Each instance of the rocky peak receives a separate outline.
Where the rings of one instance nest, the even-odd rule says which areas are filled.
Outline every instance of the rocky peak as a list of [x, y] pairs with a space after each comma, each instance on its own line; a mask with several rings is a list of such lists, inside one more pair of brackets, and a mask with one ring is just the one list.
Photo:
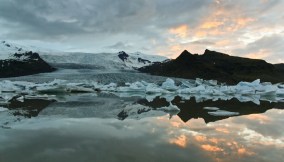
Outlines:
[[186, 50], [184, 50], [176, 59], [176, 60], [181, 61], [182, 60], [186, 60], [191, 59], [189, 60], [194, 59], [194, 55], [188, 51]]
[[203, 55], [209, 57], [207, 56], [212, 57], [216, 57], [229, 56], [229, 55], [222, 53], [214, 51], [213, 51], [206, 49]]
[[128, 54], [123, 51], [121, 51], [118, 53], [118, 57], [123, 61], [128, 60], [126, 59], [130, 56]]

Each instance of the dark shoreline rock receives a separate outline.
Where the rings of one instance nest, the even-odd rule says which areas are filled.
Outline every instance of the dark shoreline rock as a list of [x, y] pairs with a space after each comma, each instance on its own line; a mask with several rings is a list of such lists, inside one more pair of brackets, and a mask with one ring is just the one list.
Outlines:
[[214, 79], [220, 82], [224, 82], [228, 84], [235, 84], [241, 81], [248, 81], [250, 82], [260, 78], [262, 82], [270, 82], [275, 83], [284, 81], [284, 69], [283, 71], [276, 67], [272, 64], [270, 64], [263, 60], [238, 57], [228, 55], [223, 53], [207, 50], [205, 51], [203, 55], [192, 54], [186, 50], [179, 56], [173, 60], [163, 63], [155, 64], [137, 69], [141, 72], [148, 73], [154, 75], [192, 79], [200, 78], [208, 80]]
[[56, 69], [51, 66], [42, 59], [40, 57], [38, 53], [30, 52], [27, 52], [23, 53], [16, 53], [9, 59], [4, 60], [0, 60], [0, 78], [16, 77], [20, 76], [31, 75], [41, 73], [52, 72], [56, 70]]

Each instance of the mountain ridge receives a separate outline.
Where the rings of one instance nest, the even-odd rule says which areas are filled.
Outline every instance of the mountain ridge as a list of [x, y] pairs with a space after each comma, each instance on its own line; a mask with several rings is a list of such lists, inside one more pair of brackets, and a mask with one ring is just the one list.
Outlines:
[[262, 81], [275, 83], [284, 81], [284, 71], [267, 62], [263, 60], [256, 59], [252, 59], [228, 55], [220, 52], [212, 51], [206, 49], [203, 55], [193, 54], [185, 50], [175, 59], [165, 63], [157, 64], [144, 67], [138, 69], [140, 72], [149, 73], [153, 75], [158, 75], [162, 76], [175, 77], [190, 79], [200, 78], [209, 80], [212, 79], [217, 80], [221, 82], [225, 82], [229, 84], [235, 84], [241, 81], [252, 81], [256, 79], [261, 79]]

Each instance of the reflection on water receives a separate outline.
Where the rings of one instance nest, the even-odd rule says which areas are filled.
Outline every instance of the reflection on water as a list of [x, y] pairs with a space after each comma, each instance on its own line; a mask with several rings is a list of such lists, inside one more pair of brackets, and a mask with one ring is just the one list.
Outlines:
[[[201, 118], [207, 123], [225, 119], [231, 116], [218, 116], [210, 115], [209, 111], [210, 112], [215, 111], [207, 108], [219, 108], [219, 109], [231, 112], [237, 112], [239, 116], [240, 115], [256, 114], [265, 112], [268, 110], [275, 108], [280, 109], [284, 109], [284, 103], [276, 103], [265, 101], [260, 101], [260, 104], [258, 105], [252, 102], [240, 102], [240, 101], [236, 99], [232, 99], [228, 101], [220, 100], [215, 101], [209, 100], [201, 102], [197, 102], [194, 97], [188, 100], [184, 100], [183, 101], [181, 97], [175, 97], [175, 98], [172, 102], [172, 103], [180, 108], [180, 112], [178, 115], [181, 119], [183, 122], [187, 122], [192, 119], [196, 119]], [[158, 108], [162, 106], [168, 106], [169, 104], [170, 103], [165, 100], [167, 99], [157, 97], [153, 101], [149, 102], [148, 100], [144, 99], [138, 101], [138, 103], [155, 108]]]
[[[142, 99], [138, 97], [127, 97], [123, 98], [108, 94], [103, 94], [93, 96], [89, 94], [74, 94], [76, 95], [60, 96], [65, 99], [60, 102], [56, 102], [56, 100], [34, 99], [28, 99], [21, 101], [14, 99], [5, 107], [13, 111], [14, 116], [23, 116], [28, 118], [35, 117], [39, 115], [60, 115], [73, 118], [85, 118], [89, 117], [108, 118], [117, 118], [121, 120], [124, 120], [136, 114], [136, 119], [154, 116], [163, 116], [167, 114], [172, 115], [176, 115], [184, 122], [194, 119], [203, 119], [205, 123], [213, 122], [235, 116], [239, 116], [253, 114], [259, 114], [271, 109], [284, 109], [284, 102], [274, 103], [276, 102], [262, 101], [258, 104], [251, 102], [241, 102], [236, 99], [226, 100], [228, 101], [220, 100], [215, 101], [209, 100], [199, 102], [194, 98], [190, 98], [189, 100], [185, 100], [178, 96], [177, 96], [169, 103], [165, 98], [157, 97], [150, 101], [146, 99]], [[170, 103], [176, 106], [181, 110], [178, 112], [157, 112], [158, 108], [171, 106]], [[216, 109], [224, 111], [238, 113], [233, 115], [212, 115], [211, 113], [216, 111]], [[131, 114], [125, 110], [132, 110]]]
[[197, 161], [250, 161], [254, 162], [265, 161], [282, 161], [284, 148], [283, 128], [283, 111], [277, 110], [269, 110], [266, 114], [262, 114], [261, 117], [257, 117], [249, 115], [240, 117], [231, 118], [206, 125], [203, 120], [197, 119], [191, 120], [185, 124], [177, 117], [173, 117], [170, 121], [166, 116], [151, 118], [146, 118], [139, 120], [131, 120], [119, 121], [115, 119], [100, 119], [96, 118], [82, 119], [57, 119], [51, 120], [43, 119], [39, 120], [33, 119], [16, 126], [12, 129], [7, 131], [1, 131], [0, 135], [0, 160], [5, 161], [110, 161], [182, 161], [190, 161], [193, 159]]
[[[26, 111], [24, 117], [33, 117], [29, 119], [24, 119], [11, 125], [11, 129], [0, 129], [0, 161], [71, 161], [101, 161], [112, 162], [129, 161], [133, 162], [158, 161], [176, 161], [180, 162], [197, 161], [203, 162], [214, 161], [248, 161], [252, 162], [271, 161], [279, 162], [283, 161], [284, 137], [283, 103], [273, 103], [261, 101], [259, 105], [252, 102], [240, 102], [234, 99], [227, 101], [211, 101], [197, 102], [194, 98], [187, 100], [183, 100], [179, 97], [175, 97], [171, 103], [179, 107], [181, 111], [170, 119], [167, 112], [158, 111], [158, 108], [171, 105], [165, 99], [157, 97], [152, 101], [137, 97], [127, 98], [122, 98], [106, 95], [93, 96], [77, 94], [72, 96], [66, 96], [57, 101], [37, 100], [13, 101], [8, 106], [10, 111], [15, 110], [20, 112], [19, 107]], [[240, 116], [216, 116], [208, 114], [215, 108], [231, 112], [238, 112]], [[137, 106], [137, 113], [131, 113], [121, 121], [118, 116], [122, 111]], [[138, 115], [132, 119], [131, 115]]]
[[11, 103], [7, 105], [7, 108], [11, 110], [15, 110], [13, 111], [13, 115], [18, 116], [23, 116], [27, 118], [35, 117], [39, 115], [40, 112], [52, 103], [56, 101], [55, 100], [51, 100], [35, 99], [27, 99], [23, 101], [19, 101], [15, 99], [14, 99], [9, 102]]

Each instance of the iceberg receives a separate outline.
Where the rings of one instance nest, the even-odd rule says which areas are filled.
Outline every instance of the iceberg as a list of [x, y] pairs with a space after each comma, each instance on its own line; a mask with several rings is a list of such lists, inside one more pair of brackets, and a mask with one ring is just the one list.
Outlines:
[[175, 85], [175, 81], [169, 78], [163, 83], [162, 84], [161, 88], [169, 91], [175, 91], [179, 88]]

